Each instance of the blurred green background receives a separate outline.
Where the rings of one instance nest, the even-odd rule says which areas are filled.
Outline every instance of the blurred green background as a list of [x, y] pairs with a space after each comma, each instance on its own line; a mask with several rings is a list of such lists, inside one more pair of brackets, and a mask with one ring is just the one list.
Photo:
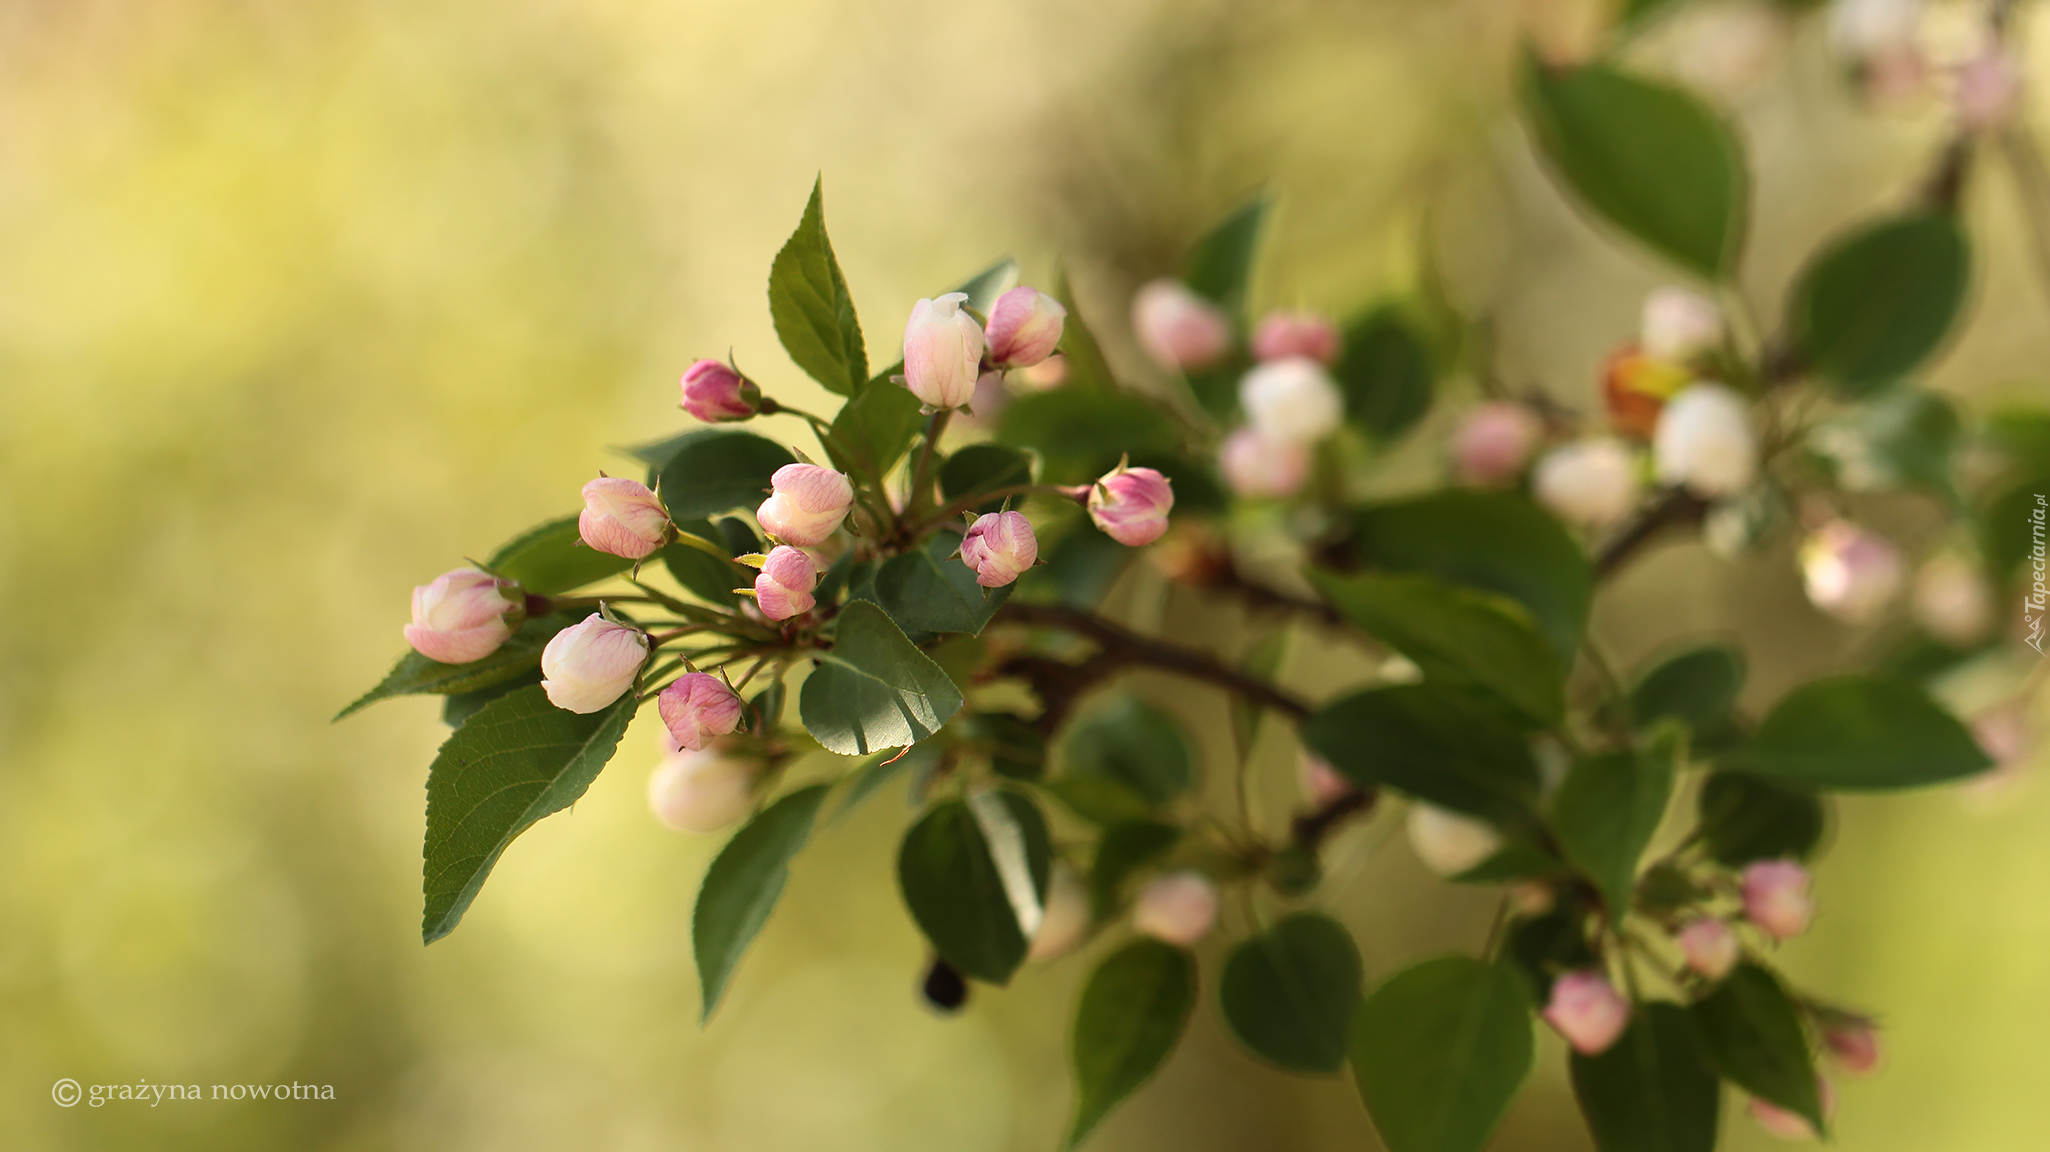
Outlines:
[[[890, 876], [902, 805], [878, 802], [816, 842], [714, 1023], [700, 1031], [687, 928], [696, 881], [719, 840], [671, 835], [645, 814], [643, 783], [659, 752], [651, 713], [581, 804], [522, 837], [455, 936], [423, 951], [417, 934], [424, 771], [443, 733], [433, 701], [406, 700], [327, 725], [399, 652], [408, 588], [575, 504], [577, 487], [627, 444], [680, 428], [674, 378], [693, 357], [732, 352], [779, 396], [817, 398], [776, 348], [762, 295], [768, 265], [822, 169], [834, 238], [875, 349], [891, 344], [909, 304], [1009, 251], [1040, 284], [1064, 253], [1113, 352], [1130, 360], [1121, 302], [1209, 220], [1259, 186], [1280, 200], [1260, 298], [1341, 311], [1413, 282], [1419, 226], [1428, 223], [1461, 304], [1496, 317], [1507, 374], [1583, 404], [1659, 269], [1586, 228], [1546, 185], [1503, 104], [1519, 36], [1572, 37], [1588, 10], [1544, 0], [1051, 0], [1002, 6], [906, 0], [731, 1], [19, 0], [0, 6], [0, 776], [0, 1143], [11, 1149], [467, 1149], [970, 1150], [1051, 1148], [1066, 1112], [1065, 1027], [1084, 959], [1032, 970], [949, 1021], [922, 1011], [912, 992], [924, 955]], [[1891, 1060], [1875, 1079], [1841, 1083], [1840, 1146], [1865, 1152], [2042, 1149], [2050, 1052], [2050, 791], [2024, 780], [1993, 798], [1950, 792], [1843, 804], [1815, 933], [1786, 949], [1798, 980], [1884, 1016]], [[1946, 128], [1935, 107], [1882, 117], [1856, 108], [1812, 21], [1793, 28], [1771, 72], [1734, 94], [1760, 187], [1746, 282], [1769, 315], [1801, 255], [1834, 227], [1901, 198]], [[1785, 550], [1729, 565], [1690, 545], [1663, 549], [1630, 573], [1597, 613], [1597, 635], [1632, 664], [1675, 640], [1743, 629], [1757, 664], [1752, 705], [1873, 645], [1807, 610]], [[1166, 1072], [1100, 1131], [1097, 1149], [1376, 1148], [1349, 1083], [1286, 1079], [1237, 1055], [1207, 1008]], [[1337, 842], [1327, 906], [1353, 927], [1376, 976], [1436, 949], [1479, 945], [1494, 901], [1429, 879], [1387, 815]], [[1983, 255], [1974, 326], [1937, 370], [1936, 384], [1974, 397], [2036, 395], [2050, 340], [2006, 175], [1991, 168], [1967, 197]], [[329, 1083], [332, 1102], [53, 1105], [58, 1077], [90, 1083]], [[1500, 1149], [1584, 1149], [1555, 1037], [1542, 1031], [1542, 1067], [1496, 1143]], [[1142, 575], [1119, 595], [1176, 627], [1206, 627], [1206, 609]], [[1285, 819], [1295, 753], [1273, 734], [1259, 750], [1266, 818]], [[1216, 741], [1218, 708], [1205, 692], [1140, 680]], [[1284, 671], [1305, 692], [1334, 688], [1333, 665], [1305, 654]], [[1640, 54], [1655, 69], [1685, 53], [1676, 28]], [[1931, 517], [1907, 502], [1875, 513], [1926, 534]], [[1769, 1143], [1733, 1111], [1728, 1149]]]

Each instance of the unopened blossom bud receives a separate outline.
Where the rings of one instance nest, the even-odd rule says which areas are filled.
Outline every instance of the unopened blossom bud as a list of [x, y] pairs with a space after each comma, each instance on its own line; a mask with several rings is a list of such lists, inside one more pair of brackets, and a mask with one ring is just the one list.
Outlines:
[[[1818, 1135], [1808, 1120], [1798, 1114], [1754, 1097], [1749, 1100], [1748, 1109], [1754, 1120], [1769, 1134], [1786, 1141], [1815, 1141]], [[1825, 1119], [1832, 1117], [1835, 1111], [1835, 1090], [1828, 1080], [1817, 1076], [1818, 1093]]]
[[1645, 355], [1658, 359], [1684, 363], [1716, 349], [1723, 342], [1724, 328], [1721, 312], [1713, 301], [1699, 293], [1685, 288], [1668, 286], [1656, 289], [1647, 295], [1643, 305], [1640, 330], [1640, 344]]
[[1057, 860], [1052, 866], [1040, 925], [1032, 939], [1027, 959], [1044, 963], [1070, 952], [1080, 943], [1090, 923], [1091, 913], [1088, 891], [1072, 870]]
[[516, 632], [524, 617], [524, 598], [517, 584], [467, 566], [445, 573], [426, 585], [414, 587], [412, 598], [412, 622], [402, 630], [407, 643], [422, 655], [441, 663], [462, 664], [479, 660], [493, 652]]
[[752, 808], [752, 787], [760, 765], [758, 761], [738, 755], [716, 742], [702, 750], [677, 752], [668, 757], [652, 774], [647, 787], [650, 810], [663, 825], [675, 830], [709, 834], [745, 820]]
[[1650, 356], [1634, 345], [1626, 345], [1610, 355], [1603, 364], [1602, 391], [1605, 414], [1612, 430], [1633, 440], [1646, 441], [1651, 439], [1668, 402], [1694, 380], [1694, 373], [1684, 364], [1677, 361]]
[[1271, 440], [1308, 443], [1323, 439], [1338, 428], [1344, 416], [1344, 399], [1324, 367], [1307, 357], [1292, 357], [1258, 364], [1243, 377], [1239, 386], [1240, 402], [1252, 426]]
[[1561, 975], [1552, 985], [1548, 1004], [1541, 1013], [1544, 1020], [1564, 1037], [1574, 1050], [1584, 1055], [1597, 1055], [1611, 1047], [1628, 1027], [1631, 1016], [1631, 1005], [1599, 971], [1581, 970]]
[[1593, 527], [1607, 526], [1623, 519], [1638, 503], [1641, 487], [1636, 459], [1627, 445], [1613, 437], [1594, 437], [1553, 448], [1539, 459], [1533, 471], [1532, 488], [1537, 500], [1569, 523]]
[[669, 733], [681, 748], [692, 751], [700, 750], [708, 738], [730, 734], [737, 727], [744, 707], [740, 699], [718, 676], [692, 672], [680, 677], [664, 688], [658, 697], [658, 710]]
[[1705, 917], [1691, 922], [1677, 934], [1676, 939], [1687, 967], [1711, 981], [1720, 981], [1735, 967], [1740, 955], [1740, 945], [1734, 930], [1723, 920]]
[[1898, 549], [1883, 537], [1843, 520], [1832, 520], [1813, 532], [1800, 548], [1800, 559], [1807, 596], [1818, 609], [1845, 622], [1856, 624], [1869, 621], [1882, 612], [1900, 591], [1905, 578], [1903, 560]]
[[1846, 1072], [1861, 1075], [1877, 1070], [1882, 1056], [1877, 1024], [1870, 1018], [1846, 1012], [1829, 1012], [1821, 1023], [1820, 1032], [1823, 1045]]
[[1003, 587], [1010, 584], [1036, 563], [1038, 554], [1035, 532], [1025, 514], [1015, 511], [982, 514], [969, 527], [960, 546], [962, 561], [977, 574], [977, 584], [987, 588]]
[[821, 571], [813, 557], [799, 548], [779, 545], [769, 553], [754, 583], [755, 601], [760, 611], [768, 620], [781, 621], [808, 611], [816, 604], [813, 596]]
[[1210, 932], [1217, 918], [1219, 898], [1216, 888], [1205, 876], [1193, 871], [1181, 871], [1163, 875], [1149, 882], [1138, 894], [1133, 913], [1133, 925], [1139, 932], [1179, 946], [1191, 946]]
[[1746, 918], [1775, 939], [1785, 940], [1806, 932], [1815, 907], [1809, 892], [1811, 879], [1807, 869], [1790, 859], [1755, 862], [1744, 869], [1741, 878], [1741, 892]]
[[1357, 792], [1357, 785], [1336, 771], [1326, 760], [1304, 751], [1299, 760], [1299, 774], [1302, 790], [1316, 807], [1325, 808]]
[[1958, 73], [1952, 97], [1953, 106], [1959, 127], [1969, 132], [1989, 132], [2005, 126], [2012, 118], [2019, 103], [2022, 79], [2020, 69], [2013, 57], [1998, 44], [1992, 44], [1962, 66]]
[[1062, 336], [1066, 309], [1058, 300], [1031, 287], [1018, 286], [1002, 294], [991, 307], [986, 336], [990, 362], [1001, 368], [1023, 368], [1041, 363], [1053, 353]]
[[1924, 563], [1915, 576], [1911, 603], [1915, 620], [1928, 634], [1954, 647], [1966, 648], [1987, 637], [1995, 622], [1994, 595], [1979, 565], [1955, 552], [1942, 552]]
[[976, 384], [985, 347], [985, 334], [972, 315], [960, 309], [968, 298], [966, 293], [947, 293], [935, 299], [920, 299], [915, 305], [906, 326], [903, 351], [905, 382], [910, 391], [930, 409], [953, 409], [969, 402]]
[[1150, 544], [1165, 532], [1174, 497], [1170, 481], [1156, 469], [1121, 466], [1091, 485], [1087, 500], [1089, 514], [1097, 527], [1122, 544], [1135, 547]]
[[826, 467], [801, 463], [780, 466], [771, 476], [773, 492], [757, 509], [756, 518], [765, 532], [784, 543], [800, 547], [812, 547], [824, 543], [841, 525], [852, 505], [853, 490], [847, 475]]
[[1841, 55], [1858, 61], [1913, 48], [1924, 7], [1924, 0], [1831, 0], [1828, 23], [1831, 42]]
[[1514, 484], [1528, 463], [1543, 434], [1543, 423], [1526, 406], [1512, 402], [1496, 401], [1483, 404], [1467, 415], [1452, 436], [1451, 453], [1454, 474], [1465, 484], [1490, 487], [1506, 487]]
[[1405, 829], [1412, 848], [1426, 867], [1440, 876], [1453, 877], [1468, 871], [1494, 855], [1502, 847], [1502, 840], [1494, 828], [1486, 822], [1422, 802], [1410, 804], [1405, 823]]
[[613, 703], [630, 688], [636, 675], [645, 662], [649, 650], [646, 636], [640, 630], [610, 621], [595, 612], [580, 623], [558, 632], [545, 647], [541, 658], [542, 684], [550, 701], [558, 708], [581, 714], [595, 713]]
[[1658, 422], [1652, 443], [1657, 476], [1665, 483], [1683, 485], [1698, 497], [1713, 498], [1733, 495], [1751, 486], [1758, 473], [1758, 443], [1751, 425], [1748, 399], [1723, 385], [1711, 382], [1695, 384], [1682, 391], [1667, 404]]
[[1327, 317], [1309, 312], [1275, 311], [1264, 317], [1256, 329], [1251, 341], [1251, 349], [1255, 358], [1263, 362], [1298, 357], [1306, 358], [1328, 365], [1336, 360], [1339, 347], [1339, 335], [1336, 325]]
[[1219, 361], [1231, 348], [1232, 322], [1216, 306], [1175, 279], [1158, 279], [1141, 286], [1133, 301], [1133, 324], [1139, 343], [1158, 364], [1171, 369], [1188, 370], [1204, 368]]
[[581, 492], [586, 505], [579, 517], [579, 533], [585, 544], [599, 551], [639, 561], [656, 551], [667, 541], [670, 528], [669, 517], [661, 502], [648, 487], [631, 479], [602, 476], [585, 484]]
[[758, 387], [724, 362], [714, 359], [701, 359], [691, 365], [681, 377], [682, 406], [692, 417], [708, 423], [747, 420], [760, 410], [760, 393]]
[[1235, 494], [1248, 499], [1270, 499], [1287, 497], [1300, 490], [1309, 477], [1311, 460], [1309, 450], [1301, 442], [1272, 439], [1251, 426], [1233, 431], [1220, 446], [1219, 469]]

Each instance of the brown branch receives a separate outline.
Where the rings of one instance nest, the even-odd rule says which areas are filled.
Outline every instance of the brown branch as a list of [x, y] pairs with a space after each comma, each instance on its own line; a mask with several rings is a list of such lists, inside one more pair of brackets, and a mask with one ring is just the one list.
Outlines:
[[1352, 815], [1371, 813], [1379, 798], [1379, 789], [1349, 791], [1317, 809], [1297, 816], [1291, 823], [1291, 837], [1296, 844], [1313, 851], [1332, 830]]
[[1698, 525], [1706, 516], [1708, 503], [1682, 489], [1676, 488], [1667, 491], [1652, 502], [1638, 516], [1604, 544], [1595, 558], [1594, 567], [1597, 580], [1612, 575], [1642, 548], [1668, 529]]

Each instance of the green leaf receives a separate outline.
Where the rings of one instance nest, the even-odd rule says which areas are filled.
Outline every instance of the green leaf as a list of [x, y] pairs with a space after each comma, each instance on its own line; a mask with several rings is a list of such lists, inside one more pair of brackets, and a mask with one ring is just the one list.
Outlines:
[[485, 564], [488, 569], [505, 578], [518, 581], [526, 592], [537, 595], [556, 595], [606, 578], [631, 568], [633, 561], [601, 552], [582, 543], [576, 515], [570, 515], [535, 527], [498, 549]]
[[1056, 601], [1072, 607], [1094, 610], [1139, 552], [1102, 533], [1084, 518], [1076, 515], [1069, 530], [1041, 553], [1045, 563], [1021, 576], [1022, 589], [1031, 599]]
[[1369, 573], [1347, 577], [1311, 569], [1309, 579], [1347, 620], [1400, 651], [1419, 666], [1427, 680], [1474, 687], [1494, 694], [1542, 726], [1556, 725], [1564, 713], [1564, 679], [1559, 662], [1527, 611], [1515, 601], [1447, 583], [1427, 575]]
[[1093, 823], [1106, 826], [1149, 819], [1155, 813], [1152, 803], [1128, 784], [1107, 776], [1074, 775], [1058, 777], [1042, 782], [1039, 788], [1055, 797], [1078, 816]]
[[920, 401], [904, 386], [887, 378], [902, 371], [899, 363], [876, 378], [843, 405], [830, 424], [834, 439], [845, 448], [849, 458], [838, 461], [840, 467], [880, 480], [888, 475], [909, 448], [924, 422]]
[[583, 619], [580, 613], [558, 613], [527, 620], [518, 631], [495, 651], [479, 660], [463, 664], [446, 664], [435, 661], [409, 649], [381, 682], [333, 717], [336, 722], [378, 701], [401, 695], [438, 694], [452, 697], [487, 690], [537, 668], [544, 648], [557, 632]]
[[1597, 883], [1613, 922], [1620, 924], [1630, 906], [1638, 862], [1658, 827], [1673, 789], [1674, 766], [1669, 756], [1623, 752], [1585, 758], [1573, 764], [1552, 803], [1552, 825], [1566, 858]]
[[1430, 346], [1396, 305], [1382, 305], [1348, 327], [1343, 352], [1332, 373], [1345, 395], [1347, 416], [1373, 437], [1384, 442], [1394, 440], [1412, 428], [1430, 408], [1436, 374]]
[[1730, 128], [1698, 99], [1680, 89], [1635, 78], [1599, 62], [1569, 69], [1532, 63], [1526, 69], [1522, 100], [1535, 141], [1557, 178], [1575, 194], [1580, 204], [1681, 266], [1713, 281], [1728, 278], [1740, 254], [1747, 213], [1748, 184], [1742, 152]]
[[1948, 497], [1954, 495], [1953, 461], [1962, 430], [1957, 410], [1947, 398], [1918, 388], [1895, 387], [1869, 399], [1842, 418], [1821, 423], [1808, 433], [1807, 445], [1830, 461], [1838, 485], [1848, 491], [1882, 491], [1918, 487]]
[[1001, 294], [1016, 284], [1019, 271], [1018, 261], [1010, 257], [1004, 257], [953, 289], [968, 296], [967, 306], [986, 315]]
[[1091, 870], [1089, 883], [1093, 918], [1101, 923], [1114, 918], [1124, 905], [1126, 884], [1138, 871], [1166, 854], [1180, 842], [1181, 830], [1176, 826], [1148, 819], [1137, 819], [1113, 824], [1105, 830], [1098, 843]]
[[1528, 609], [1551, 644], [1561, 667], [1570, 667], [1578, 651], [1592, 602], [1595, 582], [1592, 566], [1581, 546], [1554, 517], [1520, 494], [1452, 489], [1421, 497], [1357, 508], [1352, 514], [1352, 533], [1343, 555], [1351, 565], [1424, 573], [1512, 598]]
[[1076, 1104], [1066, 1143], [1071, 1148], [1080, 1143], [1114, 1107], [1144, 1083], [1163, 1063], [1183, 1034], [1195, 1003], [1197, 981], [1195, 960], [1189, 952], [1154, 939], [1139, 939], [1110, 956], [1095, 970], [1080, 997], [1071, 1045], [1071, 1061], [1076, 1081]]
[[1465, 871], [1450, 878], [1453, 882], [1475, 884], [1499, 884], [1520, 880], [1550, 879], [1565, 875], [1572, 870], [1567, 864], [1541, 846], [1521, 841], [1512, 841], [1505, 844], [1492, 855]]
[[445, 696], [443, 702], [442, 721], [451, 728], [459, 727], [488, 704], [513, 691], [542, 682], [543, 675], [538, 666], [508, 680], [479, 689]]
[[816, 655], [820, 664], [803, 683], [798, 705], [803, 726], [826, 750], [844, 755], [865, 755], [880, 749], [914, 744], [936, 732], [964, 703], [960, 691], [937, 664], [911, 644], [881, 608], [865, 601], [850, 602], [838, 617], [834, 648]]
[[580, 715], [555, 708], [537, 684], [512, 693], [486, 706], [444, 741], [430, 769], [424, 856], [423, 942], [430, 943], [448, 934], [459, 922], [506, 846], [534, 822], [577, 801], [611, 756], [638, 705], [631, 695], [596, 713]]
[[963, 746], [988, 756], [993, 771], [1012, 780], [1031, 781], [1039, 779], [1045, 772], [1047, 754], [1044, 737], [1032, 722], [1012, 713], [993, 711], [971, 713], [962, 719], [959, 726]]
[[1348, 932], [1328, 916], [1306, 912], [1292, 915], [1238, 945], [1227, 959], [1219, 988], [1224, 1016], [1237, 1038], [1257, 1055], [1293, 1071], [1320, 1073], [1338, 1072], [1346, 1060], [1352, 1020], [1361, 995], [1362, 968], [1359, 955]]
[[1087, 323], [1075, 297], [1064, 268], [1056, 274], [1055, 296], [1067, 310], [1062, 336], [1058, 348], [1065, 361], [1067, 382], [1070, 387], [1097, 389], [1113, 389], [1118, 385], [1096, 338]]
[[1047, 483], [1074, 484], [1094, 482], [1127, 454], [1137, 457], [1149, 453], [1170, 453], [1180, 450], [1182, 437], [1170, 414], [1153, 401], [1128, 392], [1070, 385], [1018, 397], [1004, 410], [995, 439], [1000, 443], [1037, 450], [1043, 459], [1043, 477]]
[[1957, 218], [1947, 212], [1906, 215], [1874, 223], [1832, 243], [1809, 262], [1790, 295], [1786, 322], [1794, 351], [1804, 365], [1851, 396], [1903, 378], [1936, 352], [1949, 334], [1963, 306], [1971, 271], [1970, 242]]
[[1071, 776], [1098, 775], [1115, 779], [1155, 804], [1165, 804], [1191, 789], [1197, 777], [1193, 745], [1180, 724], [1172, 716], [1128, 695], [1094, 709], [1070, 725], [1061, 746], [1065, 774]]
[[941, 957], [965, 975], [999, 985], [1006, 984], [1027, 953], [1031, 931], [1037, 929], [1051, 864], [1050, 839], [1042, 816], [1030, 800], [1009, 791], [985, 793], [971, 801], [947, 801], [934, 806], [906, 833], [898, 856], [900, 889], [916, 923]]
[[1645, 729], [1664, 719], [1676, 719], [1686, 724], [1699, 740], [1718, 737], [1732, 730], [1732, 712], [1746, 677], [1747, 664], [1741, 650], [1729, 645], [1711, 644], [1682, 651], [1658, 663], [1638, 681], [1629, 694], [1630, 717], [1636, 728]]
[[[944, 499], [949, 504], [968, 496], [1032, 483], [1030, 458], [1018, 450], [995, 444], [979, 443], [966, 446], [948, 457], [940, 467], [939, 480]], [[971, 510], [979, 514], [997, 511], [1003, 502], [1000, 498], [986, 501]]]
[[1230, 316], [1243, 317], [1247, 292], [1258, 251], [1260, 236], [1268, 205], [1264, 197], [1254, 199], [1236, 209], [1193, 246], [1185, 262], [1183, 280], [1190, 289], [1214, 302]]
[[853, 302], [832, 249], [823, 220], [822, 179], [815, 186], [799, 224], [773, 262], [769, 285], [769, 303], [775, 329], [792, 361], [830, 391], [847, 396], [861, 391], [869, 376], [866, 354]]
[[1466, 957], [1450, 956], [1417, 964], [1392, 978], [1362, 1003], [1353, 1028], [1352, 1064], [1359, 1091], [1389, 1152], [1480, 1152], [1532, 1065], [1531, 1007], [1521, 981], [1509, 970]]
[[1583, 906], [1577, 900], [1566, 902], [1542, 915], [1514, 923], [1503, 948], [1504, 960], [1523, 980], [1528, 993], [1535, 1001], [1544, 1001], [1558, 974], [1598, 964], [1599, 960], [1588, 943], [1584, 926], [1587, 917]]
[[830, 789], [819, 783], [789, 793], [756, 815], [727, 842], [706, 872], [697, 897], [692, 924], [694, 952], [701, 988], [701, 1021], [709, 1019], [742, 956], [765, 923], [786, 884], [789, 863], [808, 840], [820, 805]]
[[1720, 1106], [1719, 1082], [1699, 1047], [1685, 1009], [1670, 1003], [1640, 1004], [1628, 1030], [1611, 1048], [1596, 1056], [1572, 1055], [1570, 1067], [1575, 1093], [1599, 1152], [1715, 1152]]
[[[753, 573], [736, 562], [724, 563], [703, 550], [684, 543], [673, 543], [666, 546], [657, 554], [673, 578], [688, 591], [708, 603], [733, 607], [741, 598], [732, 590], [752, 584]], [[692, 520], [676, 523], [680, 531], [723, 545], [728, 544], [727, 534], [707, 520]], [[755, 551], [751, 538], [745, 551]]]
[[1306, 722], [1301, 735], [1306, 745], [1339, 772], [1362, 787], [1385, 785], [1434, 804], [1512, 825], [1525, 821], [1538, 796], [1538, 771], [1519, 730], [1483, 699], [1457, 689], [1428, 685], [1402, 685], [1364, 691], [1326, 705]]
[[1753, 963], [1741, 964], [1707, 996], [1688, 1010], [1703, 1048], [1723, 1075], [1747, 1092], [1806, 1118], [1818, 1134], [1828, 1129], [1821, 1108], [1817, 1079], [1796, 1006], [1770, 971]]
[[915, 780], [929, 776], [942, 751], [937, 742], [927, 742], [902, 752], [894, 750], [871, 757], [848, 775], [846, 788], [831, 817], [834, 822], [844, 817], [884, 784], [900, 774], [910, 774]]
[[766, 498], [774, 471], [796, 461], [789, 451], [773, 441], [746, 431], [712, 427], [686, 435], [666, 463], [651, 479], [673, 519], [678, 522], [714, 516], [740, 507], [751, 512]]
[[1993, 763], [1961, 723], [1916, 687], [1876, 677], [1852, 675], [1816, 681], [1792, 691], [1768, 714], [1750, 743], [1725, 757], [1724, 765], [1756, 776], [1809, 788], [1848, 790], [1888, 790], [1915, 787], [1958, 779], [1987, 769]]
[[926, 540], [921, 546], [885, 561], [876, 571], [873, 584], [876, 601], [905, 632], [956, 632], [978, 634], [1009, 597], [1015, 584], [989, 590], [977, 583], [976, 573], [955, 555], [963, 539], [960, 533], [944, 529]]
[[1718, 772], [1707, 777], [1698, 800], [1698, 829], [1713, 859], [1734, 869], [1759, 860], [1808, 858], [1820, 841], [1826, 828], [1826, 815], [1821, 799], [1809, 792], [1781, 787], [1741, 773]]

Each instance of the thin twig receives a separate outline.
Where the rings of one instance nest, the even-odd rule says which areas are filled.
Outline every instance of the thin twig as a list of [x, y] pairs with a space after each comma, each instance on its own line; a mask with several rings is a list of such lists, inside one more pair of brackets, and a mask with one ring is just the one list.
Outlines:
[[[1309, 716], [1313, 709], [1301, 699], [1230, 667], [1206, 653], [1142, 636], [1093, 614], [1062, 606], [1011, 602], [997, 612], [997, 621], [1062, 629], [1093, 641], [1102, 651], [1083, 666], [1042, 660], [1028, 666], [1045, 672], [1043, 665], [1053, 664], [1071, 676], [1070, 684], [1053, 686], [1056, 693], [1084, 688], [1124, 666], [1155, 667], [1224, 688], [1301, 721]], [[1035, 657], [1013, 662], [1006, 667], [1023, 668]], [[1050, 711], [1055, 702], [1047, 701]]]

